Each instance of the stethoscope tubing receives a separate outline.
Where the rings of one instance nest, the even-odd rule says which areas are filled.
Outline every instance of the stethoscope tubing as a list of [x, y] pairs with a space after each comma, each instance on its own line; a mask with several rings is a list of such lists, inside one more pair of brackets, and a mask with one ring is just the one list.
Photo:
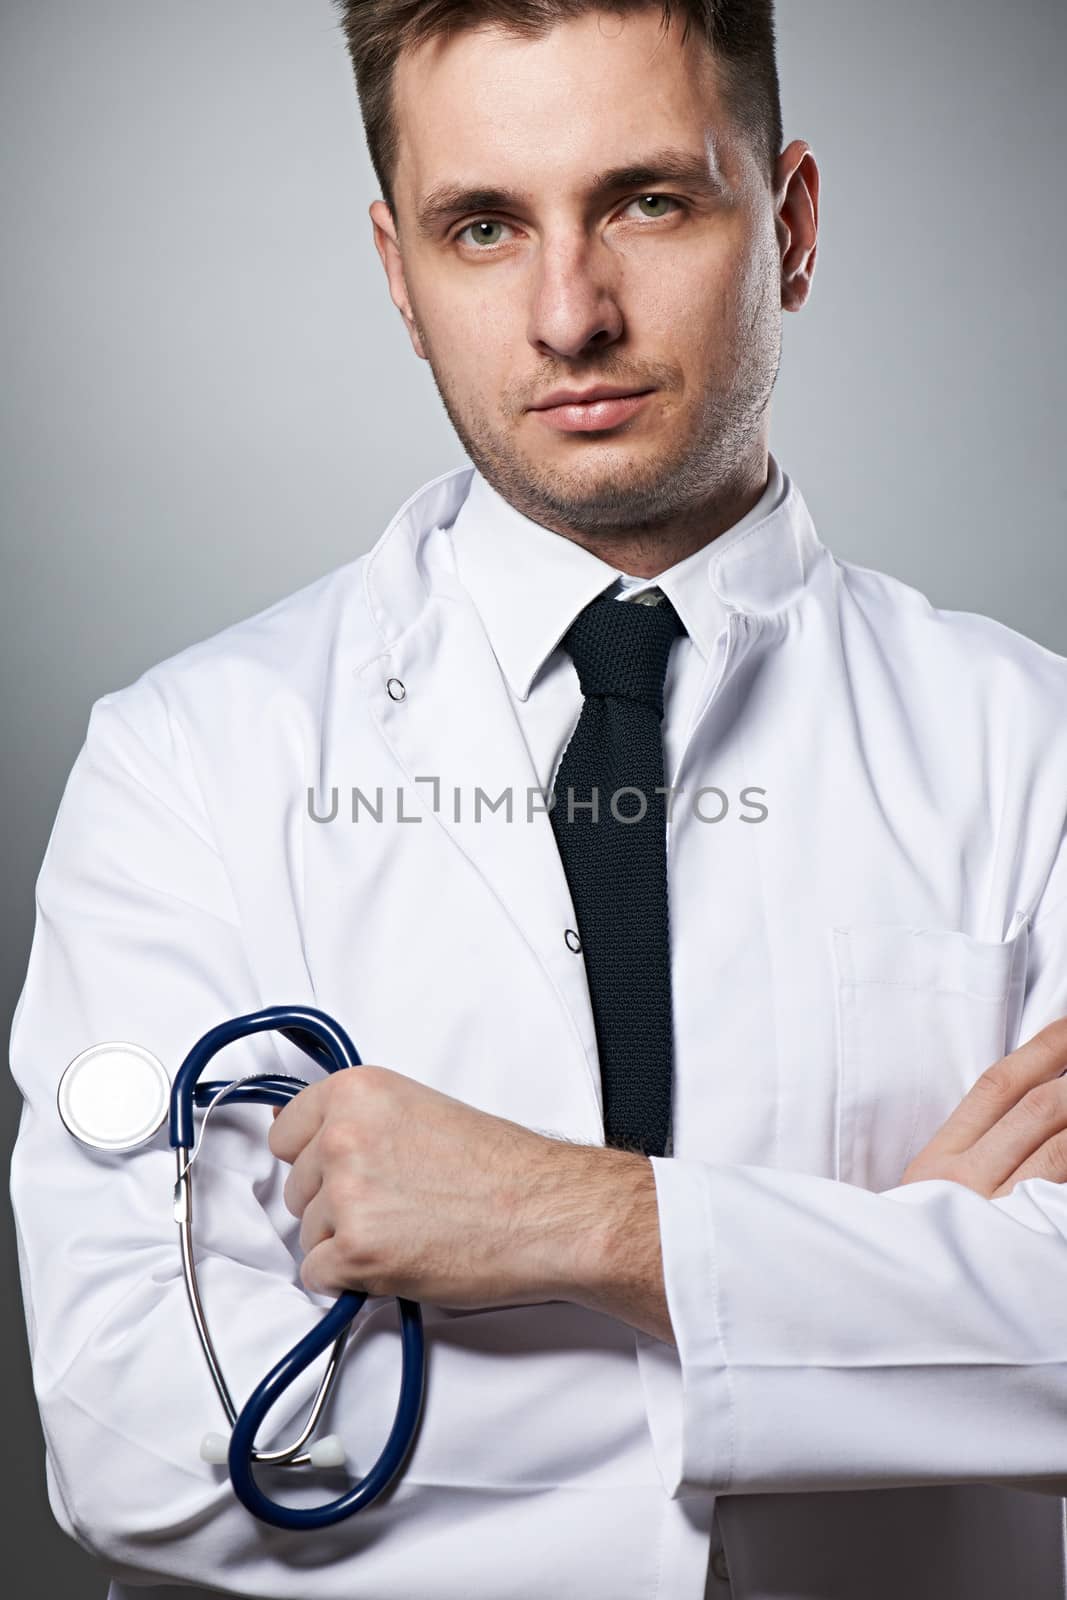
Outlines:
[[424, 1395], [425, 1364], [421, 1309], [416, 1302], [399, 1298], [402, 1329], [402, 1377], [398, 1410], [386, 1444], [371, 1470], [346, 1493], [319, 1506], [296, 1508], [282, 1505], [265, 1495], [254, 1478], [251, 1459], [258, 1429], [271, 1407], [306, 1367], [329, 1347], [353, 1320], [367, 1297], [363, 1293], [344, 1292], [316, 1326], [261, 1381], [240, 1412], [232, 1432], [228, 1460], [231, 1482], [237, 1498], [258, 1518], [280, 1528], [306, 1531], [327, 1527], [366, 1507], [388, 1486], [403, 1464], [418, 1424]]
[[[309, 1007], [275, 1006], [224, 1021], [204, 1034], [187, 1055], [173, 1082], [170, 1102], [169, 1141], [173, 1148], [193, 1149], [194, 1141], [194, 1102], [198, 1082], [204, 1069], [217, 1053], [231, 1043], [261, 1031], [280, 1031], [328, 1072], [362, 1064], [352, 1040], [342, 1026], [325, 1013]], [[262, 1081], [267, 1087], [291, 1085], [299, 1080], [288, 1079], [283, 1075], [265, 1075]], [[234, 1099], [254, 1099], [253, 1095], [242, 1095], [243, 1088], [255, 1089], [255, 1085], [242, 1085], [234, 1091]]]
[[260, 1031], [279, 1030], [328, 1072], [362, 1064], [348, 1033], [332, 1017], [311, 1007], [271, 1007], [226, 1021], [207, 1032], [190, 1051], [174, 1079], [170, 1100], [169, 1139], [178, 1154], [179, 1176], [176, 1191], [176, 1216], [182, 1231], [183, 1269], [197, 1330], [217, 1390], [232, 1427], [226, 1466], [237, 1499], [260, 1520], [287, 1530], [311, 1530], [329, 1526], [368, 1506], [397, 1475], [409, 1451], [420, 1419], [425, 1389], [425, 1351], [421, 1310], [417, 1302], [397, 1297], [401, 1320], [402, 1374], [397, 1414], [384, 1448], [368, 1473], [340, 1497], [315, 1507], [291, 1507], [272, 1500], [257, 1484], [253, 1470], [255, 1459], [305, 1461], [294, 1457], [295, 1446], [280, 1452], [256, 1452], [255, 1437], [267, 1414], [301, 1373], [332, 1344], [336, 1347], [298, 1445], [308, 1437], [329, 1392], [343, 1340], [368, 1296], [362, 1292], [344, 1291], [316, 1325], [266, 1375], [238, 1413], [230, 1397], [200, 1304], [192, 1246], [191, 1164], [195, 1148], [194, 1108], [211, 1106], [225, 1091], [227, 1101], [284, 1106], [305, 1086], [304, 1081], [284, 1074], [265, 1074], [228, 1086], [226, 1082], [200, 1083], [201, 1073], [224, 1046]]

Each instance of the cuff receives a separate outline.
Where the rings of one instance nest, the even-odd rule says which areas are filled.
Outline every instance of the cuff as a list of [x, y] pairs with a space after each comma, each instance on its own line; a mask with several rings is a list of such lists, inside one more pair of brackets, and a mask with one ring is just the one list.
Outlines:
[[701, 1162], [676, 1158], [650, 1157], [655, 1179], [666, 1297], [677, 1348], [638, 1331], [636, 1342], [649, 1426], [657, 1465], [667, 1494], [672, 1500], [698, 1489], [727, 1490], [734, 1466], [735, 1406], [722, 1338], [716, 1254], [706, 1172]]

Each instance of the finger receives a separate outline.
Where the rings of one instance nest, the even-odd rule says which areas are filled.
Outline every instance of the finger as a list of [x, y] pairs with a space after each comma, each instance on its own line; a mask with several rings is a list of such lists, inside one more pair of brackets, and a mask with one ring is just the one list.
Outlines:
[[1067, 1181], [1067, 1130], [1061, 1130], [1049, 1139], [1035, 1152], [993, 1192], [992, 1198], [998, 1198], [1010, 1193], [1015, 1184], [1029, 1178], [1040, 1178], [1060, 1184]]
[[323, 1119], [325, 1102], [323, 1097], [330, 1080], [318, 1080], [301, 1091], [285, 1106], [278, 1111], [268, 1135], [268, 1146], [276, 1158], [291, 1163], [315, 1135]]
[[320, 1189], [310, 1200], [303, 1211], [299, 1236], [301, 1251], [305, 1258], [327, 1239], [333, 1238], [335, 1231], [334, 1221], [325, 1193]]
[[339, 1294], [347, 1287], [357, 1287], [353, 1285], [345, 1285], [341, 1280], [341, 1267], [332, 1235], [318, 1244], [303, 1260], [300, 1270], [300, 1279], [309, 1291], [325, 1294]]
[[1051, 1022], [1026, 1042], [984, 1071], [924, 1149], [923, 1155], [933, 1159], [959, 1154], [970, 1148], [982, 1137], [1030, 1090], [1055, 1078], [1067, 1068], [1067, 1016]]
[[962, 1165], [967, 1183], [973, 1179], [983, 1193], [991, 1194], [1018, 1170], [1031, 1161], [1041, 1162], [1041, 1150], [1067, 1128], [1067, 1079], [1056, 1078], [1034, 1086], [985, 1134], [971, 1148], [956, 1156], [957, 1164]]
[[323, 1167], [318, 1137], [313, 1137], [296, 1158], [286, 1179], [283, 1190], [283, 1199], [287, 1208], [294, 1217], [301, 1217], [310, 1203], [321, 1189], [323, 1178]]

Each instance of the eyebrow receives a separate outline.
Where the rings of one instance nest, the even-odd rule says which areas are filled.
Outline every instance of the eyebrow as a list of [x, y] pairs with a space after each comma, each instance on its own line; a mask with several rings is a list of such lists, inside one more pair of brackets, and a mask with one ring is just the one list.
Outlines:
[[[718, 198], [728, 198], [732, 191], [709, 157], [678, 149], [668, 148], [647, 154], [640, 162], [617, 166], [595, 175], [588, 185], [587, 193], [591, 201], [630, 189], [645, 190], [667, 183], [676, 184]], [[467, 213], [530, 207], [531, 197], [524, 192], [485, 186], [472, 186], [443, 182], [430, 190], [416, 208], [417, 231], [422, 237], [431, 236], [443, 223]]]

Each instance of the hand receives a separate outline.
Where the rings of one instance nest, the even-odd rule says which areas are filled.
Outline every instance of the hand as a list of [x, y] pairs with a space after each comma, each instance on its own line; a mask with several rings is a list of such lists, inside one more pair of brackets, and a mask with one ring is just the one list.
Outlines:
[[351, 1289], [377, 1296], [401, 1296], [453, 1308], [489, 1307], [565, 1298], [581, 1270], [579, 1250], [588, 1230], [584, 1206], [585, 1164], [595, 1150], [555, 1140], [489, 1114], [385, 1067], [363, 1064], [313, 1082], [277, 1114], [267, 1140], [274, 1155], [292, 1166], [283, 1190], [286, 1207], [301, 1220], [302, 1280], [307, 1288], [331, 1294]]
[[993, 1199], [1009, 1194], [1016, 1183], [1035, 1176], [1060, 1183], [1067, 1180], [1067, 1079], [1060, 1077], [1067, 1067], [1067, 1018], [1059, 1019], [1040, 1030], [1032, 1039], [986, 1069], [933, 1138], [906, 1168], [900, 1184], [945, 1177]]

